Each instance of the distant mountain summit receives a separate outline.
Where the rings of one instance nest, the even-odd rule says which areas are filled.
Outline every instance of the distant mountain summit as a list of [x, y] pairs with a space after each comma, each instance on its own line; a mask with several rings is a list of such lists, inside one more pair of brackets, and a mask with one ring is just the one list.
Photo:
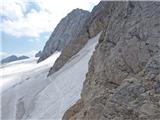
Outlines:
[[5, 58], [1, 60], [1, 64], [7, 63], [19, 60], [28, 59], [30, 57], [26, 56], [22, 55], [23, 56], [17, 57], [16, 55], [12, 55], [10, 56]]
[[77, 36], [82, 32], [83, 25], [84, 25], [86, 21], [89, 16], [90, 13], [87, 11], [80, 9], [74, 9], [74, 10], [70, 12], [67, 16], [62, 19], [55, 29], [51, 35], [49, 39], [46, 43], [44, 48], [38, 61], [39, 62], [40, 62], [47, 58], [51, 55], [56, 51], [60, 51], [64, 49], [67, 44], [71, 41], [76, 40]]

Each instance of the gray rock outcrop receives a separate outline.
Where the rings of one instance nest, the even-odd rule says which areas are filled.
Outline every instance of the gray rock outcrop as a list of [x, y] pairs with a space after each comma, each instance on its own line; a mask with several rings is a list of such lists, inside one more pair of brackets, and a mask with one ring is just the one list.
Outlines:
[[41, 51], [40, 51], [36, 53], [35, 56], [36, 57], [40, 57], [42, 53]]
[[76, 9], [71, 12], [65, 17], [63, 18], [57, 26], [54, 31], [51, 35], [48, 41], [47, 41], [45, 46], [38, 61], [39, 62], [40, 62], [47, 58], [51, 55], [56, 51], [60, 51], [64, 49], [67, 44], [71, 41], [76, 40], [77, 37], [82, 31], [83, 26], [87, 19], [90, 13], [87, 11], [79, 9]]
[[93, 9], [92, 13], [96, 14], [92, 19], [89, 24], [88, 29], [90, 36], [93, 36], [103, 28], [103, 33], [102, 33], [95, 51], [89, 63], [89, 71], [86, 76], [86, 79], [84, 83], [81, 98], [78, 102], [65, 113], [63, 119], [66, 120], [160, 120], [160, 2], [152, 1], [148, 2], [144, 1], [138, 2], [133, 2], [101, 1], [98, 6]]

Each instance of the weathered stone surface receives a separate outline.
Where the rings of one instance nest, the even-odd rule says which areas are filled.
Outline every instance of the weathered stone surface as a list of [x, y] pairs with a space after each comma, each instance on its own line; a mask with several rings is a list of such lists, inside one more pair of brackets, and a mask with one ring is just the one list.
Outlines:
[[[94, 28], [98, 27], [103, 28], [101, 24], [102, 23], [105, 27], [99, 41], [99, 43], [90, 61], [89, 66], [89, 71], [87, 74], [84, 84], [81, 96], [81, 100], [83, 101], [84, 105], [76, 114], [69, 116], [70, 119], [83, 120], [160, 120], [160, 52], [160, 2], [147, 2], [143, 1], [139, 2], [112, 2], [102, 1], [94, 10], [95, 13], [101, 10], [102, 15], [98, 16], [93, 19], [103, 21], [101, 23], [91, 22], [89, 28], [90, 37], [95, 32]], [[64, 117], [64, 120], [66, 115], [70, 110], [74, 111], [73, 108], [67, 111]]]
[[70, 120], [72, 116], [73, 116], [81, 110], [82, 107], [83, 109], [84, 105], [82, 100], [78, 100], [75, 105], [70, 108], [70, 111], [68, 111], [64, 114], [63, 119], [68, 120]]
[[88, 18], [90, 13], [87, 11], [79, 9], [75, 9], [60, 21], [60, 22], [57, 26], [54, 31], [51, 35], [48, 41], [47, 41], [45, 46], [38, 61], [39, 62], [43, 61], [45, 59], [51, 55], [56, 51], [60, 51], [64, 49], [67, 44], [71, 41], [76, 40], [75, 37], [76, 39], [78, 35], [81, 34], [83, 26]]

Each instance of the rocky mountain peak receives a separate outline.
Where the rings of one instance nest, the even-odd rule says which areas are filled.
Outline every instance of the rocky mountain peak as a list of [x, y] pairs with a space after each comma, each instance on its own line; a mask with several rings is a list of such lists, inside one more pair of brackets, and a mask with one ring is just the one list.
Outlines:
[[88, 18], [90, 13], [87, 11], [80, 9], [74, 9], [74, 10], [70, 12], [67, 16], [62, 19], [55, 29], [51, 35], [49, 39], [46, 43], [41, 55], [38, 61], [39, 62], [43, 61], [45, 59], [51, 55], [56, 51], [62, 51], [69, 42], [75, 40], [75, 39], [82, 31], [83, 26]]
[[75, 16], [73, 15], [77, 16], [77, 14], [85, 14], [83, 13], [89, 14], [90, 12], [79, 8], [75, 8], [77, 9], [73, 9], [69, 14], [68, 12], [68, 16]]

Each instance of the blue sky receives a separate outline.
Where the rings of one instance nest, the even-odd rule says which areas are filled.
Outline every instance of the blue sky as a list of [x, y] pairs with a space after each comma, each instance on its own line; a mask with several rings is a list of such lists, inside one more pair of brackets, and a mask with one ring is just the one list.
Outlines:
[[37, 51], [42, 50], [51, 33], [54, 29], [60, 20], [64, 17], [71, 11], [76, 8], [80, 8], [82, 9], [91, 11], [94, 5], [99, 4], [97, 3], [101, 0], [79, 0], [75, 2], [75, 0], [60, 0], [62, 1], [56, 0], [0, 0], [0, 18], [1, 16], [0, 23], [0, 41], [1, 45], [0, 52], [0, 58], [3, 58], [12, 54], [19, 55], [23, 55], [34, 56], [34, 55]]

